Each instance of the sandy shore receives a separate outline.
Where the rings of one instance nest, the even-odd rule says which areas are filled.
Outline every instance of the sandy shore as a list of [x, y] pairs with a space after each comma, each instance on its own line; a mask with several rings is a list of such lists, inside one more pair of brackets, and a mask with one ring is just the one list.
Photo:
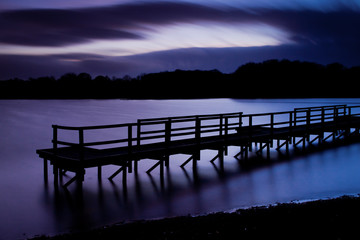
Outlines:
[[276, 239], [360, 239], [360, 197], [352, 197], [344, 196], [339, 198], [326, 200], [321, 200], [303, 203], [289, 203], [266, 207], [256, 207], [248, 209], [240, 209], [232, 213], [216, 213], [203, 216], [193, 217], [189, 216], [161, 219], [162, 220], [140, 221], [114, 225], [88, 231], [61, 235], [49, 238], [45, 236], [35, 238], [36, 240], [45, 239], [57, 240], [68, 239], [171, 239]]

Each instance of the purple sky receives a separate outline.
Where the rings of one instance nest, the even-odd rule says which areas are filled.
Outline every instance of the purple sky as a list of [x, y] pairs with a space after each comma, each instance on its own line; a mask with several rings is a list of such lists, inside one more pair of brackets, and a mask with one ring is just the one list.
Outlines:
[[216, 69], [225, 72], [232, 72], [242, 64], [253, 61], [257, 62], [272, 59], [283, 59], [312, 61], [324, 64], [339, 62], [347, 66], [360, 65], [360, 0], [228, 0], [160, 1], [100, 0], [96, 1], [76, 0], [51, 1], [47, 0], [1, 0], [0, 5], [0, 80], [16, 77], [25, 78], [51, 75], [57, 77], [68, 72], [87, 72], [93, 75], [123, 76], [127, 74], [134, 76], [144, 73], [182, 69], [186, 70], [197, 69], [207, 70]]

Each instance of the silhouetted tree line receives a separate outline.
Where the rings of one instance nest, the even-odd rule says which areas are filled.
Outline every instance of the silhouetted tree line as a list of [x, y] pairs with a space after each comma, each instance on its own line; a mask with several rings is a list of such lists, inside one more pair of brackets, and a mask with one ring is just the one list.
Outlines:
[[118, 98], [140, 99], [189, 98], [216, 98], [220, 97], [241, 98], [293, 98], [316, 97], [360, 97], [357, 87], [360, 76], [360, 67], [347, 68], [338, 63], [324, 65], [308, 62], [281, 60], [271, 60], [260, 63], [248, 63], [238, 68], [234, 73], [228, 74], [221, 73], [217, 70], [205, 71], [196, 70], [192, 71], [177, 70], [172, 72], [164, 72], [141, 75], [135, 78], [128, 76], [121, 78], [110, 78], [106, 76], [98, 76], [93, 78], [87, 73], [74, 74], [70, 73], [64, 75], [57, 79], [50, 77], [31, 78], [27, 80], [15, 79], [0, 81], [0, 98], [7, 99], [19, 98], [36, 99]]

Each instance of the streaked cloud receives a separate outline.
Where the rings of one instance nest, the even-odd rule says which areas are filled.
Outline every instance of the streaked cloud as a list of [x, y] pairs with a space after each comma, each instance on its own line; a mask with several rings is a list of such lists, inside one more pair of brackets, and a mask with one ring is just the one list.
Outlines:
[[[40, 63], [44, 60], [66, 66], [83, 71], [95, 61], [100, 66], [102, 62], [114, 67], [117, 61], [122, 65], [140, 72], [149, 71], [155, 62], [158, 67], [162, 61], [148, 61], [148, 66], [142, 61], [140, 65], [130, 60], [131, 56], [160, 56], [156, 53], [172, 54], [173, 66], [184, 62], [184, 58], [180, 58], [182, 49], [213, 49], [222, 50], [229, 59], [234, 59], [226, 49], [242, 49], [238, 53], [244, 54], [246, 48], [255, 50], [259, 47], [271, 47], [279, 49], [307, 49], [315, 56], [320, 53], [324, 55], [316, 59], [326, 59], [325, 53], [338, 52], [339, 61], [347, 61], [341, 52], [354, 52], [348, 58], [355, 64], [360, 62], [353, 57], [359, 52], [360, 31], [357, 30], [360, 23], [360, 1], [356, 0], [245, 0], [222, 1], [218, 0], [207, 1], [203, 0], [189, 1], [185, 0], [173, 2], [148, 0], [142, 1], [112, 0], [98, 1], [69, 0], [57, 1], [34, 0], [30, 2], [23, 0], [3, 0], [0, 5], [0, 55], [13, 59], [26, 56], [33, 57]], [[204, 60], [201, 54], [192, 57]], [[284, 57], [290, 55], [280, 50]], [[124, 64], [125, 58], [130, 64]], [[248, 60], [253, 59], [249, 53]], [[88, 59], [83, 56], [93, 56]], [[273, 53], [275, 58], [279, 56]], [[11, 61], [14, 65], [17, 61]], [[206, 64], [201, 65], [204, 69]]]

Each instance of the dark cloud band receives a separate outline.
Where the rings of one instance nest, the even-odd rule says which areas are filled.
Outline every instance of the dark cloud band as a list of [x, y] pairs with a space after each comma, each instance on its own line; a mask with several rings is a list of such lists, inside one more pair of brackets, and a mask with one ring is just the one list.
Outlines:
[[218, 24], [225, 23], [237, 24], [242, 23], [263, 23], [280, 28], [292, 34], [295, 41], [302, 39], [319, 43], [325, 40], [340, 41], [340, 37], [346, 41], [360, 39], [360, 33], [357, 29], [360, 23], [360, 13], [346, 9], [330, 12], [295, 10], [256, 9], [252, 11], [235, 8], [217, 8], [190, 3], [158, 2], [149, 2], [140, 4], [126, 4], [107, 7], [66, 10], [43, 9], [39, 10], [24, 10], [0, 12], [0, 42], [11, 44], [34, 46], [63, 46], [82, 43], [98, 39], [110, 40], [115, 39], [142, 39], [146, 37], [140, 32], [149, 25], [158, 26], [179, 23], [189, 23], [200, 24], [205, 21], [212, 22]]

